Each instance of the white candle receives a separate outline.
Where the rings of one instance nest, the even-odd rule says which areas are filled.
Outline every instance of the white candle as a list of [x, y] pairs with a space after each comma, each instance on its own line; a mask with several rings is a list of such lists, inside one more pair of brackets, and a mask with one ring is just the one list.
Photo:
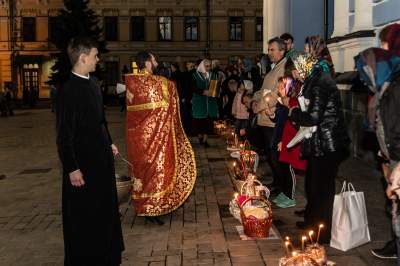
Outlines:
[[318, 244], [320, 236], [321, 229], [325, 226], [322, 224], [319, 225], [319, 226], [317, 238], [317, 244]]
[[285, 241], [285, 245], [287, 256], [288, 258], [290, 255], [289, 247], [290, 243], [289, 241]]
[[307, 239], [307, 237], [306, 236], [302, 236], [302, 250], [304, 253], [305, 246], [305, 242]]
[[310, 232], [309, 230], [309, 235], [311, 243], [312, 245], [313, 243], [313, 238], [312, 237], [314, 233], [315, 232], [311, 230]]

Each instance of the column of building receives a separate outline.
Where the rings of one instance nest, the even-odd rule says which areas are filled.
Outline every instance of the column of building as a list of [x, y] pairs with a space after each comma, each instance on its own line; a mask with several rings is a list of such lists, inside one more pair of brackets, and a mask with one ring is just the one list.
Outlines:
[[264, 38], [263, 49], [264, 53], [267, 53], [268, 46], [267, 41], [274, 37], [279, 36], [283, 33], [288, 32], [290, 28], [290, 0], [278, 0], [280, 1], [272, 0], [263, 0], [263, 18], [264, 16], [263, 24]]

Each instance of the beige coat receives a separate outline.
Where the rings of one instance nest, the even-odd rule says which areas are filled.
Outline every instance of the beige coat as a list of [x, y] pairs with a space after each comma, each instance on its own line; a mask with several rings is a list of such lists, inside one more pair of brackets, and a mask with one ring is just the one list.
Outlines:
[[255, 93], [255, 94], [252, 100], [258, 102], [253, 112], [257, 113], [257, 125], [262, 126], [274, 127], [275, 125], [271, 120], [265, 113], [266, 108], [275, 109], [278, 97], [277, 92], [277, 87], [278, 79], [284, 75], [285, 66], [286, 62], [286, 58], [284, 58], [265, 76], [261, 90]]

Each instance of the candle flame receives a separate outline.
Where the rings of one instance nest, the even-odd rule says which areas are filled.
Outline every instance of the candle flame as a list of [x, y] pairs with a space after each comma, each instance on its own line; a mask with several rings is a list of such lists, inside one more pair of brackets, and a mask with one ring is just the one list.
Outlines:
[[287, 235], [285, 238], [286, 241], [290, 241], [290, 239]]
[[306, 236], [302, 236], [302, 240], [304, 241], [308, 239], [307, 238]]
[[309, 230], [309, 236], [312, 236], [314, 233], [315, 232], [311, 230], [310, 232]]
[[285, 244], [286, 248], [287, 247], [290, 245], [289, 241], [286, 241]]
[[296, 256], [297, 254], [297, 252], [292, 252], [292, 256]]
[[321, 224], [320, 223], [319, 228], [323, 228], [324, 226], [325, 225]]

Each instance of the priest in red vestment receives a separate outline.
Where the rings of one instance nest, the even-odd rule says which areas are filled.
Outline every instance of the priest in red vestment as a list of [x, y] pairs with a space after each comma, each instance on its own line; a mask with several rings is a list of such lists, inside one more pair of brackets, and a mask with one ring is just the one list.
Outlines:
[[178, 96], [175, 83], [161, 76], [154, 75], [153, 73], [157, 65], [155, 58], [150, 52], [138, 52], [136, 60], [139, 69], [138, 74], [131, 74], [126, 76], [126, 95], [127, 109], [126, 136], [128, 159], [132, 164], [130, 172], [133, 182], [133, 189], [132, 198], [137, 215], [154, 217], [170, 213], [182, 205], [189, 196], [194, 186], [196, 178], [196, 166], [194, 154], [190, 143], [183, 130], [180, 117]]

